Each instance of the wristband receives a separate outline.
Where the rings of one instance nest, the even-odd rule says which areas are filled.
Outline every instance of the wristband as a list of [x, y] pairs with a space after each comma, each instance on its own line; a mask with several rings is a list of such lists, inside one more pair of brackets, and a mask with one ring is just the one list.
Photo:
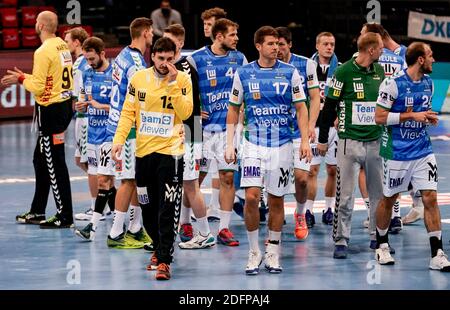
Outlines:
[[23, 82], [25, 79], [25, 74], [24, 76], [23, 74], [18, 77], [18, 82], [21, 84], [23, 84]]
[[389, 111], [386, 123], [386, 125], [396, 125], [400, 124], [400, 113], [396, 113], [390, 112]]

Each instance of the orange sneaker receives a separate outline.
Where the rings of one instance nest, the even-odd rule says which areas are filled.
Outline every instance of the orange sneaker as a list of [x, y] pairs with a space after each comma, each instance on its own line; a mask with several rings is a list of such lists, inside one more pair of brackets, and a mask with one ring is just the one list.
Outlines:
[[151, 257], [150, 262], [147, 266], [146, 269], [150, 271], [153, 270], [157, 270], [158, 264], [158, 260], [155, 254], [155, 252]]
[[231, 246], [239, 246], [239, 241], [235, 239], [233, 234], [229, 229], [225, 228], [223, 228], [219, 233], [217, 236], [217, 242], [224, 245]]
[[307, 239], [309, 233], [306, 221], [305, 215], [303, 214], [297, 214], [295, 211], [294, 215], [295, 225], [295, 229], [294, 233], [296, 238], [302, 241]]
[[170, 267], [168, 264], [162, 263], [158, 265], [156, 274], [155, 275], [156, 280], [169, 280], [171, 276], [170, 271]]

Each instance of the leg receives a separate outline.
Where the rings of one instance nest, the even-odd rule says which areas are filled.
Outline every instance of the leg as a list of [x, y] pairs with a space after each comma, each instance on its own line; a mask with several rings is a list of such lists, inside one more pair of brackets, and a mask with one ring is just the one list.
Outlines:
[[50, 187], [50, 181], [45, 158], [44, 154], [40, 150], [41, 146], [40, 141], [41, 137], [39, 137], [37, 141], [33, 157], [33, 165], [34, 167], [36, 180], [35, 185], [35, 191], [30, 211], [32, 213], [43, 215], [45, 216], [45, 211], [48, 200], [49, 193]]

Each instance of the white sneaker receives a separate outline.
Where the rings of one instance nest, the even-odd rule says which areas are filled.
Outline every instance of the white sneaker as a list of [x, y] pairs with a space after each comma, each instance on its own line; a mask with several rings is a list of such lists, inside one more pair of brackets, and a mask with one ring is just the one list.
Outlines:
[[375, 258], [381, 266], [382, 265], [392, 265], [396, 262], [395, 261], [391, 255], [389, 245], [386, 243], [384, 243], [379, 246], [379, 247], [375, 252]]
[[448, 256], [442, 251], [444, 250], [439, 249], [436, 256], [432, 258], [431, 257], [429, 268], [433, 270], [439, 270], [443, 272], [450, 272], [450, 263], [448, 260]]
[[423, 219], [424, 215], [424, 207], [422, 206], [417, 206], [415, 207], [413, 206], [405, 217], [402, 218], [402, 221], [404, 225], [412, 224], [413, 223], [421, 219]]
[[[93, 210], [89, 208], [89, 209], [82, 213], [79, 213], [75, 214], [75, 220], [77, 220], [90, 221], [94, 212], [94, 210]], [[103, 214], [102, 217], [101, 216], [100, 221], [104, 221], [105, 220], [105, 216]]]
[[250, 249], [249, 254], [248, 261], [245, 272], [246, 272], [247, 275], [257, 275], [259, 272], [259, 267], [262, 262], [262, 256], [260, 251], [256, 252], [257, 251], [251, 251]]
[[215, 240], [214, 236], [210, 233], [209, 232], [206, 236], [202, 236], [199, 232], [197, 233], [196, 233], [192, 239], [186, 242], [182, 242], [178, 244], [181, 249], [201, 249], [211, 247], [215, 245]]
[[282, 272], [282, 268], [279, 263], [279, 257], [280, 247], [281, 246], [272, 244], [268, 243], [266, 248], [265, 257], [265, 267], [269, 273], [280, 273]]
[[366, 218], [363, 222], [364, 229], [365, 228], [369, 228], [369, 218]]

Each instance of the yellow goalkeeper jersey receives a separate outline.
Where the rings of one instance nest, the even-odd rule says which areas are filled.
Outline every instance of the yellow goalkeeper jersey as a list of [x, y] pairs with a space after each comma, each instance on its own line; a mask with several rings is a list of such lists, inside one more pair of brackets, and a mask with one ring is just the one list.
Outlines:
[[71, 90], [73, 89], [72, 66], [72, 56], [65, 41], [58, 37], [45, 40], [41, 46], [34, 52], [33, 67], [32, 74], [25, 74], [25, 78], [23, 82], [24, 87], [33, 94], [36, 102], [43, 106], [47, 106], [51, 104], [61, 102], [71, 98]]
[[132, 77], [129, 84], [127, 93], [116, 132], [114, 138], [113, 143], [123, 145], [133, 124], [136, 123], [136, 156], [141, 157], [153, 153], [159, 153], [169, 155], [182, 155], [184, 152], [184, 146], [183, 139], [181, 135], [183, 128], [183, 120], [186, 120], [191, 114], [193, 109], [192, 86], [191, 80], [188, 74], [179, 71], [176, 80], [169, 84], [167, 76], [160, 76], [153, 67], [136, 72]]

